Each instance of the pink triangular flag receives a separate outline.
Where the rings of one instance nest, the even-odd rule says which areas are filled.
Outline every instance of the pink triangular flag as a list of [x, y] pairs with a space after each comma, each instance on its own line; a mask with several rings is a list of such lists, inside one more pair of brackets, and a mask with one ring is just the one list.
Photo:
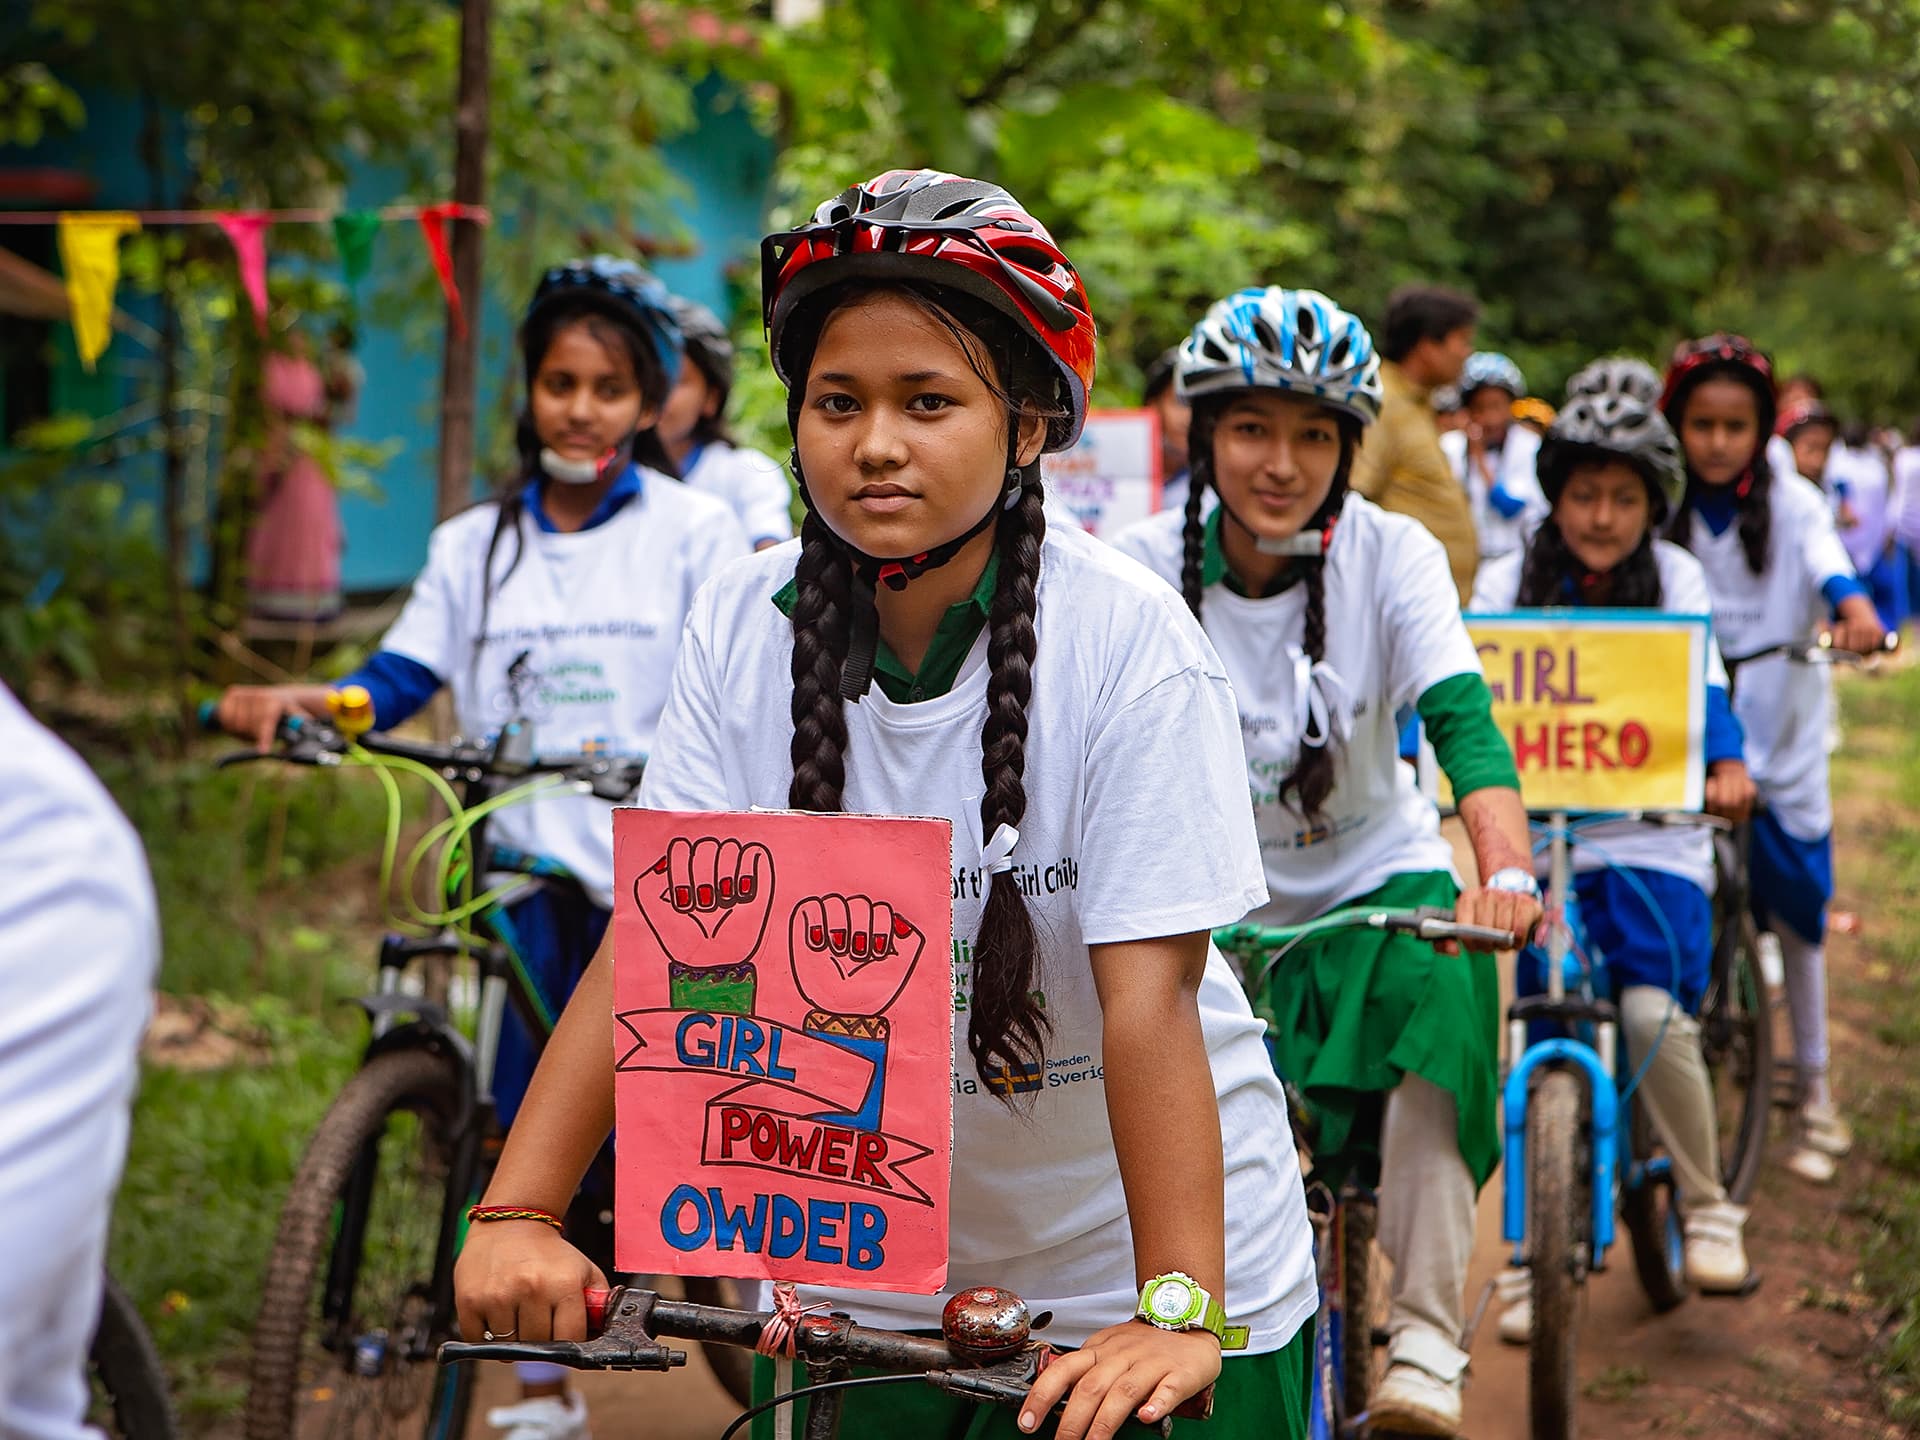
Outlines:
[[456, 334], [463, 339], [468, 335], [462, 300], [453, 276], [452, 263], [446, 227], [448, 220], [460, 218], [468, 208], [455, 202], [444, 202], [421, 207], [418, 222], [449, 308]]
[[265, 214], [221, 212], [214, 217], [234, 247], [243, 286], [249, 298], [257, 329], [263, 336], [266, 332], [268, 323], [267, 302], [265, 232], [269, 219]]

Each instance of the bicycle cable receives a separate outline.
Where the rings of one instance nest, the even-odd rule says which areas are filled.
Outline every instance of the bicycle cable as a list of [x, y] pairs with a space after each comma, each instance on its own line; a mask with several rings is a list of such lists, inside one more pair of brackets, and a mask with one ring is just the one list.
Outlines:
[[[1630, 867], [1611, 860], [1604, 844], [1589, 839], [1581, 842], [1606, 863], [1608, 870], [1623, 877], [1654, 919], [1668, 947], [1670, 962], [1669, 1004], [1654, 1039], [1620, 1097], [1622, 1104], [1631, 1099], [1646, 1075], [1666, 1036], [1672, 1017], [1680, 1007], [1679, 992], [1681, 973], [1680, 945], [1670, 924], [1648, 889]], [[1564, 827], [1570, 841], [1572, 831], [1621, 818], [1610, 814], [1572, 820]], [[1536, 848], [1536, 854], [1553, 843], [1550, 832]]]
[[748, 1409], [735, 1419], [721, 1435], [720, 1440], [731, 1440], [747, 1425], [760, 1416], [808, 1395], [832, 1391], [879, 1385], [918, 1382], [924, 1378], [921, 1372], [905, 1374], [889, 1374], [843, 1378], [794, 1388]]

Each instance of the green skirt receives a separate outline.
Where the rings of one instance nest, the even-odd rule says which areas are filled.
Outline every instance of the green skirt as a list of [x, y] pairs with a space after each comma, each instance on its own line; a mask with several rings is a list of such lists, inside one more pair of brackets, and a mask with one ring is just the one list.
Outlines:
[[[1497, 1114], [1499, 999], [1497, 962], [1492, 954], [1443, 955], [1422, 940], [1367, 930], [1345, 929], [1303, 943], [1278, 965], [1262, 999], [1272, 1026], [1275, 1066], [1304, 1095], [1318, 1126], [1315, 1174], [1335, 1185], [1351, 1174], [1363, 1184], [1378, 1180], [1380, 1131], [1386, 1095], [1410, 1072], [1452, 1093], [1457, 1105], [1459, 1151], [1479, 1185], [1490, 1176], [1501, 1154]], [[1426, 905], [1452, 907], [1459, 891], [1446, 872], [1400, 874], [1369, 894], [1342, 903], [1400, 909]]]
[[[1175, 1420], [1173, 1433], [1188, 1440], [1306, 1440], [1312, 1369], [1314, 1320], [1310, 1318], [1283, 1349], [1256, 1355], [1227, 1355], [1216, 1383], [1214, 1416], [1206, 1422]], [[844, 1393], [840, 1433], [844, 1440], [1033, 1440], [1018, 1429], [1016, 1409], [1000, 1405], [982, 1405], [944, 1393], [923, 1382], [907, 1382], [854, 1389]], [[771, 1360], [755, 1357], [753, 1397], [757, 1404], [773, 1396], [774, 1368]], [[752, 1440], [773, 1440], [771, 1414], [755, 1417]], [[795, 1401], [794, 1435], [804, 1434], [806, 1401]], [[1129, 1421], [1119, 1434], [1146, 1437], [1158, 1432]], [[1035, 1433], [1042, 1440], [1054, 1433], [1051, 1421]]]

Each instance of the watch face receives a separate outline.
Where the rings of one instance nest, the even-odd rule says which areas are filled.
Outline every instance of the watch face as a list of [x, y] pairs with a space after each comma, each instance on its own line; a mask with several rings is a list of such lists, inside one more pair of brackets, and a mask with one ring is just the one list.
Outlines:
[[1163, 1279], [1155, 1285], [1147, 1298], [1147, 1308], [1153, 1317], [1170, 1324], [1180, 1323], [1188, 1319], [1195, 1307], [1195, 1292], [1187, 1283], [1174, 1279]]

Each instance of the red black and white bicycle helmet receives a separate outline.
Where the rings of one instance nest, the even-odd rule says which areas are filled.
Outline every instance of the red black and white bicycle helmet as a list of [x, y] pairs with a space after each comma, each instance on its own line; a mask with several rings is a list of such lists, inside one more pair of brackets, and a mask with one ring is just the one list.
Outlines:
[[1753, 390], [1758, 406], [1758, 431], [1762, 438], [1774, 433], [1777, 403], [1773, 366], [1768, 356], [1744, 336], [1728, 333], [1717, 333], [1684, 342], [1676, 349], [1667, 371], [1660, 406], [1671, 425], [1678, 431], [1686, 398], [1697, 385], [1706, 379], [1719, 377], [1737, 380]]
[[931, 170], [890, 170], [819, 205], [808, 225], [767, 236], [761, 243], [763, 310], [775, 371], [790, 388], [801, 379], [798, 356], [789, 353], [790, 321], [829, 287], [854, 278], [919, 280], [951, 287], [985, 301], [1010, 318], [1046, 351], [1056, 375], [1059, 418], [1050, 422], [1046, 450], [1070, 448], [1081, 432], [1094, 375], [1095, 324], [1079, 275], [1047, 231], [1000, 185]]

